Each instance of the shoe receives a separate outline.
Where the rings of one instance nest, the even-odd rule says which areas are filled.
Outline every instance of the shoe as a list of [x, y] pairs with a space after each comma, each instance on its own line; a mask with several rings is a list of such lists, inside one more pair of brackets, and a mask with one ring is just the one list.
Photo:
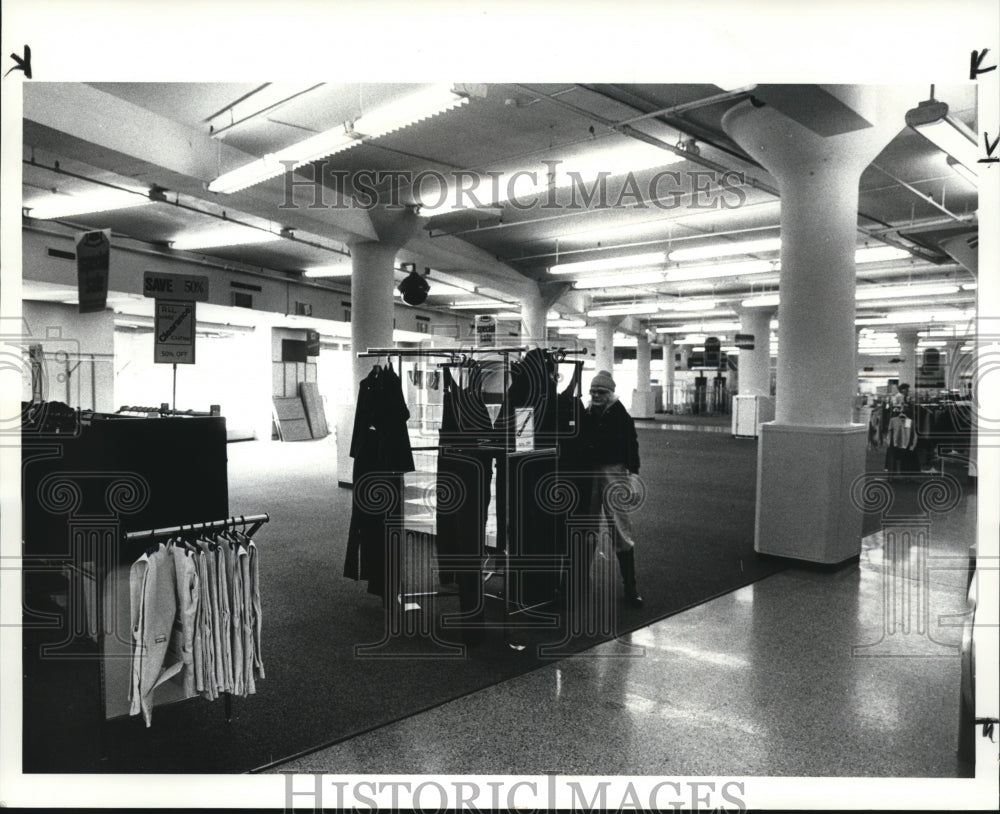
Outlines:
[[633, 607], [638, 608], [643, 607], [644, 602], [637, 588], [635, 569], [634, 548], [627, 551], [617, 552], [617, 556], [625, 588], [625, 597], [626, 603]]

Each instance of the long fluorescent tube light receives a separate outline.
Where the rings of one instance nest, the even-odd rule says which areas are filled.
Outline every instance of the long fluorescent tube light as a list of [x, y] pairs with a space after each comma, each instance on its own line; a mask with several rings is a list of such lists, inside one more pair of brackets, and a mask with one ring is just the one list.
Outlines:
[[768, 294], [741, 300], [741, 306], [745, 308], [754, 308], [775, 307], [779, 305], [779, 294]]
[[52, 219], [83, 214], [105, 212], [146, 205], [154, 202], [149, 196], [149, 190], [138, 190], [99, 189], [76, 194], [55, 194], [36, 199], [24, 205], [30, 217], [38, 219]]
[[351, 148], [361, 143], [365, 139], [377, 138], [467, 103], [467, 97], [454, 92], [451, 84], [440, 84], [426, 88], [366, 113], [352, 122], [347, 122], [277, 152], [266, 155], [256, 161], [220, 176], [208, 184], [208, 189], [213, 192], [231, 193], [276, 177], [290, 168], [294, 169]]
[[664, 281], [664, 272], [654, 270], [652, 271], [642, 271], [630, 273], [623, 273], [590, 277], [574, 281], [572, 285], [574, 289], [588, 289], [612, 287], [625, 287], [639, 285], [654, 285]]
[[865, 263], [886, 261], [911, 257], [910, 253], [905, 250], [892, 246], [876, 246], [857, 249], [855, 253], [855, 263]]
[[230, 130], [266, 112], [271, 111], [311, 90], [320, 87], [323, 83], [309, 82], [278, 82], [264, 84], [224, 109], [205, 120], [209, 128], [210, 135], [214, 138], [224, 138]]
[[919, 102], [918, 107], [906, 112], [905, 119], [907, 125], [925, 137], [941, 150], [960, 162], [974, 175], [978, 175], [978, 166], [977, 143], [975, 137], [965, 125], [949, 116], [949, 109], [946, 103], [932, 99]]
[[655, 329], [657, 333], [682, 333], [686, 334], [696, 332], [717, 332], [721, 333], [741, 330], [741, 323], [737, 322], [708, 322], [706, 323], [692, 323], [676, 326], [667, 326], [659, 327]]
[[350, 263], [344, 263], [337, 265], [313, 267], [304, 271], [304, 276], [310, 278], [346, 277], [350, 277], [352, 273], [352, 267]]
[[942, 284], [929, 284], [925, 285], [899, 286], [859, 287], [856, 290], [856, 299], [864, 301], [869, 300], [891, 299], [913, 297], [947, 295], [959, 292], [959, 285]]
[[209, 248], [248, 245], [269, 242], [280, 239], [280, 235], [269, 231], [235, 224], [230, 224], [226, 226], [206, 231], [179, 235], [171, 241], [171, 247], [176, 250], [195, 250]]
[[660, 311], [679, 312], [712, 311], [716, 308], [716, 302], [713, 300], [703, 300], [693, 299], [691, 300], [659, 302]]
[[708, 246], [674, 250], [668, 254], [668, 260], [672, 262], [679, 262], [726, 257], [744, 254], [750, 254], [780, 251], [781, 243], [780, 237], [762, 239], [733, 243], [726, 243], [722, 242]]
[[489, 309], [493, 308], [498, 309], [510, 309], [513, 304], [508, 302], [489, 300], [478, 300], [476, 301], [465, 301], [452, 303], [449, 307], [454, 310], [468, 310]]
[[624, 269], [661, 265], [666, 262], [666, 256], [664, 252], [655, 252], [612, 258], [603, 258], [594, 260], [552, 265], [549, 269], [551, 274], [565, 274]]
[[692, 281], [709, 278], [746, 275], [771, 272], [776, 270], [776, 262], [761, 260], [753, 260], [741, 262], [674, 269], [669, 270], [666, 274], [666, 282]]
[[946, 161], [949, 167], [956, 173], [975, 187], [978, 187], [978, 178], [977, 174], [962, 163], [948, 154]]
[[587, 317], [593, 317], [623, 315], [654, 314], [660, 310], [656, 303], [634, 303], [630, 304], [616, 305], [598, 307], [587, 311]]

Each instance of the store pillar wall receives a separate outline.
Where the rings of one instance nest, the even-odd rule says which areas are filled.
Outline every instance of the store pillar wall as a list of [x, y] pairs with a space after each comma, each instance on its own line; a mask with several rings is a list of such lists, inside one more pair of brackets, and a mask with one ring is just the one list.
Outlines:
[[672, 339], [668, 338], [662, 346], [662, 404], [665, 411], [670, 410], [673, 405], [673, 391], [675, 372], [675, 349]]
[[651, 349], [648, 337], [644, 332], [637, 337], [637, 359], [636, 388], [633, 394], [631, 412], [633, 418], [652, 418], [654, 414], [653, 405], [653, 395], [650, 382], [651, 376]]
[[887, 88], [851, 86], [824, 86], [823, 90], [857, 113], [862, 127], [823, 137], [769, 105], [757, 106], [750, 100], [731, 109], [723, 118], [723, 128], [777, 179], [781, 197], [781, 298], [778, 315], [780, 352], [778, 362], [775, 422], [764, 423], [759, 444], [755, 547], [758, 552], [823, 563], [838, 563], [860, 554], [862, 514], [851, 499], [851, 485], [865, 469], [865, 427], [850, 421], [857, 376], [854, 325], [856, 273], [854, 259], [858, 210], [858, 190], [861, 173], [903, 126], [907, 99]]
[[916, 372], [919, 362], [917, 355], [918, 333], [913, 330], [900, 330], [895, 333], [900, 346], [900, 353], [899, 374], [900, 384], [908, 383], [911, 388], [911, 396], [915, 396], [916, 384]]
[[597, 323], [596, 327], [595, 350], [595, 371], [606, 370], [613, 373], [614, 367], [614, 349], [613, 345], [614, 325], [605, 321]]
[[533, 345], [543, 346], [547, 343], [546, 322], [546, 304], [543, 297], [539, 293], [521, 299], [521, 342]]
[[741, 349], [739, 353], [739, 395], [770, 396], [770, 357], [771, 353], [770, 342], [770, 324], [774, 311], [768, 308], [743, 308], [740, 313], [741, 332], [752, 335], [754, 346], [753, 350]]

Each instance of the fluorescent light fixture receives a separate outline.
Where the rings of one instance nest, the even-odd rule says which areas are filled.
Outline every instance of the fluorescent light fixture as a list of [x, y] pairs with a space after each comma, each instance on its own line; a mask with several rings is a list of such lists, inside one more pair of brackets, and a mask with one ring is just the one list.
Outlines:
[[464, 301], [452, 303], [449, 307], [454, 310], [464, 310], [495, 309], [508, 309], [512, 307], [512, 303], [492, 300], [475, 300], [473, 301]]
[[976, 173], [968, 168], [961, 162], [949, 155], [946, 159], [947, 164], [953, 171], [975, 187], [978, 187], [978, 177]]
[[666, 282], [695, 281], [710, 278], [766, 273], [777, 270], [777, 264], [771, 261], [757, 260], [741, 262], [671, 269], [666, 274]]
[[336, 265], [312, 267], [304, 271], [304, 276], [310, 278], [343, 277], [350, 277], [352, 273], [352, 267], [350, 263], [344, 263]]
[[573, 281], [573, 289], [588, 289], [614, 287], [624, 287], [640, 285], [654, 285], [664, 281], [664, 272], [654, 270], [596, 276]]
[[855, 253], [855, 263], [864, 263], [886, 261], [911, 257], [910, 253], [903, 249], [891, 246], [878, 246], [874, 247], [857, 249]]
[[741, 330], [741, 323], [734, 321], [721, 322], [689, 323], [676, 326], [663, 326], [656, 328], [656, 333], [679, 333], [688, 334], [694, 332], [717, 332], [721, 333], [737, 331]]
[[508, 311], [501, 311], [495, 314], [496, 319], [501, 320], [520, 320], [521, 316], [520, 312]]
[[321, 86], [322, 83], [308, 82], [309, 83], [278, 82], [264, 84], [206, 120], [212, 138], [223, 138], [231, 129], [252, 119], [263, 113], [271, 111], [299, 96]]
[[439, 214], [444, 212], [500, 205], [508, 201], [543, 197], [552, 189], [559, 190], [574, 187], [582, 192], [600, 189], [599, 183], [606, 184], [607, 179], [684, 161], [686, 157], [640, 141], [626, 138], [618, 143], [577, 155], [561, 158], [554, 156], [529, 167], [520, 166], [515, 169], [497, 170], [469, 177], [471, 184], [465, 181], [459, 186], [453, 185], [446, 189], [436, 188], [421, 205], [425, 211]]
[[35, 199], [25, 204], [29, 217], [39, 219], [52, 219], [83, 214], [105, 212], [146, 205], [153, 203], [146, 189], [127, 190], [121, 189], [97, 189], [77, 194], [54, 194]]
[[209, 183], [208, 188], [212, 192], [230, 193], [252, 186], [277, 176], [289, 169], [293, 169], [354, 147], [366, 139], [378, 138], [466, 103], [467, 97], [455, 93], [450, 84], [440, 84], [426, 88], [366, 113], [352, 122], [346, 122], [330, 130], [323, 132], [222, 175]]
[[768, 294], [741, 300], [741, 306], [747, 308], [754, 308], [775, 307], [779, 305], [779, 294]]
[[666, 256], [664, 252], [655, 252], [612, 258], [606, 258], [570, 263], [557, 264], [549, 268], [549, 272], [553, 274], [567, 274], [635, 268], [661, 265], [666, 262]]
[[974, 175], [978, 174], [977, 140], [965, 125], [949, 116], [949, 109], [946, 103], [931, 99], [919, 103], [917, 107], [907, 112], [905, 118], [906, 124], [963, 165]]
[[548, 319], [546, 324], [550, 327], [565, 328], [581, 328], [586, 326], [586, 321], [582, 319], [573, 319]]
[[701, 300], [694, 299], [690, 300], [667, 301], [667, 302], [660, 301], [659, 306], [661, 311], [680, 312], [713, 311], [716, 307], [716, 302], [713, 300]]
[[171, 247], [176, 250], [195, 250], [209, 248], [248, 245], [269, 242], [280, 239], [280, 234], [237, 224], [228, 225], [210, 230], [179, 235], [171, 241]]
[[902, 311], [891, 313], [885, 316], [877, 317], [864, 317], [855, 319], [855, 325], [876, 325], [924, 323], [938, 322], [943, 323], [958, 323], [970, 321], [974, 316], [974, 311], [967, 311], [953, 310], [951, 311]]
[[593, 317], [623, 315], [652, 314], [656, 313], [660, 310], [655, 302], [648, 303], [636, 303], [617, 305], [602, 306], [587, 311], [587, 317]]
[[781, 246], [781, 237], [763, 239], [733, 243], [720, 242], [709, 246], [675, 250], [668, 253], [668, 260], [672, 262], [681, 262], [734, 256], [744, 254], [752, 254], [779, 251]]
[[857, 287], [856, 292], [856, 299], [861, 301], [928, 296], [936, 296], [953, 294], [959, 292], [959, 286], [947, 284], [929, 284], [925, 285], [897, 286]]
[[967, 291], [974, 290], [978, 290], [978, 283], [965, 283], [961, 285], [961, 289]]

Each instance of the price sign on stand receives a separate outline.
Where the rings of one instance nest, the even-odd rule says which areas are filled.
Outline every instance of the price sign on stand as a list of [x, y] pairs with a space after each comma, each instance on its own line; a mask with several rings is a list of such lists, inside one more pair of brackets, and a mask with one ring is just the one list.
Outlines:
[[193, 301], [157, 299], [155, 312], [154, 363], [195, 364], [195, 308], [197, 304]]

